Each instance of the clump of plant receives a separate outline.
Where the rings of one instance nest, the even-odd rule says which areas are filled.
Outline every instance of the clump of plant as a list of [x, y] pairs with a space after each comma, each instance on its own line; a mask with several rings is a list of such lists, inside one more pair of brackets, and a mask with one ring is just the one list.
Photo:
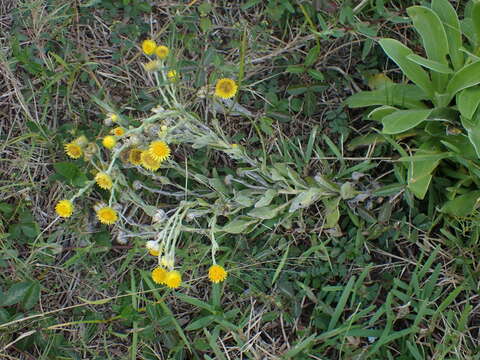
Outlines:
[[391, 142], [402, 156], [399, 160], [405, 163], [407, 188], [419, 199], [423, 199], [431, 186], [435, 173], [441, 174], [449, 180], [438, 183], [442, 197], [446, 196], [448, 201], [441, 210], [456, 215], [466, 215], [472, 211], [480, 194], [480, 164], [479, 160], [480, 152], [480, 2], [472, 1], [466, 6], [464, 19], [460, 21], [455, 10], [448, 0], [433, 0], [430, 7], [414, 6], [406, 9], [415, 30], [420, 36], [424, 52], [417, 54], [398, 40], [387, 38], [379, 40], [380, 45], [388, 57], [397, 64], [407, 81], [396, 83], [383, 75], [378, 76], [371, 91], [362, 91], [348, 98], [346, 102], [352, 108], [377, 106], [368, 113], [368, 119], [380, 122], [383, 126], [382, 137]]
[[[217, 264], [216, 257], [219, 246], [216, 239], [220, 235], [237, 235], [250, 233], [267, 221], [274, 221], [275, 226], [290, 227], [293, 220], [300, 216], [303, 209], [321, 200], [326, 210], [324, 228], [336, 228], [339, 217], [339, 203], [341, 199], [351, 199], [357, 194], [351, 183], [337, 184], [319, 174], [312, 179], [304, 179], [286, 163], [268, 164], [266, 154], [258, 158], [253, 156], [240, 144], [230, 143], [215, 115], [218, 109], [237, 111], [240, 106], [234, 100], [239, 90], [238, 84], [231, 78], [219, 78], [214, 85], [198, 90], [197, 96], [210, 102], [210, 109], [213, 113], [212, 129], [197, 114], [189, 111], [181, 101], [182, 81], [181, 69], [174, 68], [170, 49], [151, 40], [142, 42], [142, 53], [150, 59], [144, 65], [145, 72], [155, 80], [159, 103], [151, 109], [151, 114], [140, 118], [129, 117], [102, 100], [93, 98], [106, 112], [104, 123], [109, 127], [95, 139], [88, 139], [83, 133], [64, 145], [65, 153], [91, 172], [92, 179], [86, 177], [76, 184], [81, 188], [56, 204], [55, 211], [62, 218], [76, 217], [84, 197], [99, 198], [93, 206], [98, 221], [108, 226], [120, 241], [133, 237], [143, 239], [149, 253], [158, 258], [158, 264], [151, 273], [152, 279], [173, 289], [178, 288], [182, 282], [182, 274], [179, 270], [176, 252], [178, 239], [186, 232], [201, 234], [210, 240], [212, 264], [208, 271], [208, 277], [212, 283], [223, 282], [228, 275], [223, 265]], [[176, 154], [186, 154], [206, 148], [221, 152], [229, 157], [237, 167], [221, 176], [215, 171], [202, 171], [189, 163], [188, 159], [178, 162]], [[145, 214], [150, 218], [150, 223], [138, 222]]]

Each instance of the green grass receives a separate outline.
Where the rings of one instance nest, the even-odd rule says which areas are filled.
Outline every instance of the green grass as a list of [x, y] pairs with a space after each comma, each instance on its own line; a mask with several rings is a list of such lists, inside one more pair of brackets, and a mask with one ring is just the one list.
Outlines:
[[[367, 88], [368, 77], [391, 66], [374, 41], [381, 35], [410, 38], [404, 9], [416, 2], [364, 1], [356, 14], [348, 4], [317, 5], [290, 0], [197, 2], [189, 7], [180, 1], [165, 7], [140, 1], [92, 1], [73, 7], [61, 0], [18, 2], [2, 14], [0, 68], [6, 80], [0, 87], [0, 149], [0, 359], [451, 359], [475, 359], [478, 352], [478, 217], [457, 219], [438, 213], [435, 194], [421, 203], [405, 188], [405, 168], [391, 143], [363, 144], [355, 137], [372, 135], [372, 123], [364, 120], [361, 112], [347, 110], [341, 102], [359, 88]], [[177, 166], [161, 171], [163, 183], [128, 169], [125, 176], [131, 185], [134, 179], [155, 190], [203, 195], [209, 209], [211, 198], [219, 213], [185, 222], [177, 241], [177, 261], [185, 282], [179, 289], [169, 290], [152, 282], [150, 271], [157, 261], [144, 251], [151, 220], [137, 205], [128, 216], [132, 224], [123, 232], [96, 223], [91, 207], [99, 198], [108, 201], [108, 193], [93, 190], [77, 201], [78, 214], [68, 221], [55, 220], [54, 203], [76, 192], [92, 175], [81, 160], [72, 161], [63, 154], [63, 144], [83, 133], [92, 140], [109, 132], [103, 123], [106, 111], [95, 98], [128, 118], [143, 118], [158, 101], [159, 93], [154, 82], [142, 69], [138, 43], [152, 34], [176, 54], [167, 65], [182, 74], [177, 95], [188, 110], [231, 143], [239, 143], [249, 156], [259, 159], [258, 171], [277, 169], [278, 185], [287, 183], [291, 193], [270, 199], [275, 207], [296, 201], [310, 205], [259, 221], [237, 234], [218, 232], [215, 237], [219, 247], [215, 259], [229, 271], [228, 281], [214, 286], [206, 280], [206, 271], [211, 264], [210, 223], [224, 229], [238, 215], [247, 216], [252, 206], [242, 206], [234, 215], [224, 210], [233, 203], [259, 199], [266, 194], [244, 192], [262, 181], [239, 173], [252, 167], [216, 147], [193, 148], [188, 144], [174, 149]], [[252, 115], [213, 114], [210, 100], [197, 97], [198, 90], [224, 75], [241, 80], [242, 88], [236, 100]], [[169, 210], [178, 207], [177, 199], [140, 189], [141, 200]], [[336, 196], [316, 198], [307, 191], [298, 199], [304, 188], [323, 186]], [[444, 185], [439, 175], [436, 187]]]

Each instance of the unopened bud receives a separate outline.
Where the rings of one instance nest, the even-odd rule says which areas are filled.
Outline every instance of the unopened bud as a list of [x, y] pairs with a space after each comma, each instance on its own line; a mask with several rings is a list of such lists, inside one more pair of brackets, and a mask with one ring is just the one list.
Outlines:
[[166, 214], [164, 210], [162, 209], [158, 209], [152, 219], [153, 222], [155, 222], [159, 223], [165, 220], [166, 218]]

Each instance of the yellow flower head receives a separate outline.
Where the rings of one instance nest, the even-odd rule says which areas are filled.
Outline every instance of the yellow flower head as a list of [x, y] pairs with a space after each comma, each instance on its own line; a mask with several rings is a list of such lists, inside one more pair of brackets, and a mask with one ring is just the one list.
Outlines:
[[151, 156], [152, 157], [156, 160], [161, 162], [165, 160], [169, 157], [171, 152], [169, 146], [165, 142], [161, 141], [153, 141], [150, 145], [148, 151]]
[[115, 135], [115, 136], [119, 136], [119, 137], [124, 135], [125, 134], [125, 130], [121, 127], [117, 127], [113, 129], [112, 129], [111, 133]]
[[112, 208], [110, 207], [104, 206], [96, 211], [96, 214], [99, 221], [104, 224], [110, 225], [116, 222], [118, 218], [117, 212]]
[[168, 287], [174, 289], [179, 287], [182, 281], [181, 275], [178, 271], [174, 270], [173, 270], [171, 271], [170, 271], [166, 274], [165, 283]]
[[163, 267], [157, 266], [152, 272], [152, 278], [155, 283], [160, 284], [165, 284], [166, 282], [167, 276], [167, 272]]
[[223, 78], [219, 80], [216, 82], [215, 93], [216, 96], [221, 98], [226, 99], [234, 97], [237, 91], [238, 87], [234, 80], [227, 78]]
[[174, 82], [174, 81], [178, 80], [177, 73], [177, 71], [175, 70], [169, 70], [167, 73], [167, 77], [170, 81]]
[[160, 65], [160, 62], [157, 60], [153, 60], [148, 62], [144, 64], [143, 63], [144, 69], [148, 72], [152, 72], [158, 69]]
[[105, 136], [102, 141], [103, 146], [108, 149], [112, 149], [116, 144], [116, 138], [113, 136], [112, 136], [108, 135], [110, 136]]
[[73, 142], [70, 143], [66, 144], [65, 143], [64, 148], [66, 153], [70, 158], [77, 159], [81, 157], [83, 153], [82, 148], [78, 145]]
[[67, 218], [71, 216], [73, 212], [74, 208], [74, 207], [71, 201], [66, 199], [58, 202], [55, 207], [55, 212], [60, 216], [64, 218]]
[[209, 280], [214, 283], [217, 283], [222, 282], [227, 278], [227, 274], [228, 274], [225, 269], [221, 266], [215, 264], [210, 267], [208, 273]]
[[155, 50], [155, 55], [156, 53], [157, 57], [163, 60], [164, 59], [168, 56], [169, 52], [169, 48], [163, 45], [158, 45]]
[[112, 185], [112, 181], [111, 177], [107, 174], [103, 172], [100, 172], [96, 174], [95, 179], [96, 182], [99, 187], [106, 190], [111, 189]]
[[155, 171], [159, 169], [161, 164], [161, 161], [157, 160], [151, 155], [149, 151], [143, 151], [141, 154], [141, 165], [145, 168], [152, 171]]
[[156, 45], [155, 41], [150, 39], [149, 39], [142, 41], [142, 48], [143, 52], [147, 55], [152, 55], [155, 51], [157, 46]]
[[141, 158], [142, 150], [141, 150], [137, 148], [133, 148], [131, 149], [130, 149], [128, 157], [129, 162], [134, 165], [141, 165], [142, 161]]

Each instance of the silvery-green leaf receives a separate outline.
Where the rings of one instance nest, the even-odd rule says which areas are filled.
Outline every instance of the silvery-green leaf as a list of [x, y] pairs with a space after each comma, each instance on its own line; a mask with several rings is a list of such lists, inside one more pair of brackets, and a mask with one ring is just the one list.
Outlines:
[[265, 193], [255, 204], [255, 208], [259, 208], [264, 207], [269, 205], [273, 199], [277, 194], [277, 191], [273, 189], [268, 189]]
[[293, 212], [301, 208], [303, 208], [307, 207], [311, 205], [316, 201], [323, 195], [325, 195], [324, 191], [318, 188], [311, 188], [305, 191], [304, 191], [299, 194], [294, 198], [290, 207], [289, 212]]
[[242, 205], [246, 207], [249, 207], [253, 205], [255, 201], [254, 194], [255, 193], [251, 190], [247, 189], [248, 190], [242, 190], [236, 193], [234, 198], [233, 200]]
[[214, 101], [214, 105], [215, 111], [220, 112], [228, 113], [228, 115], [233, 116], [245, 116], [252, 117], [255, 115], [254, 114], [244, 107], [238, 103], [233, 101], [232, 99], [219, 99], [219, 102]]
[[340, 217], [340, 214], [338, 206], [340, 201], [340, 197], [336, 197], [334, 198], [326, 199], [323, 201], [325, 206], [325, 227], [328, 228], [334, 228], [337, 224]]
[[209, 135], [205, 135], [200, 137], [195, 138], [192, 144], [192, 146], [195, 150], [196, 149], [202, 148], [208, 145], [213, 141], [215, 140]]
[[238, 217], [219, 229], [224, 232], [232, 234], [236, 234], [247, 233], [251, 231], [253, 229], [249, 229], [250, 226], [258, 222], [258, 220], [249, 218], [247, 217]]
[[278, 212], [281, 210], [282, 206], [278, 206], [273, 205], [257, 208], [252, 209], [248, 214], [249, 216], [265, 220], [271, 219], [277, 216]]

